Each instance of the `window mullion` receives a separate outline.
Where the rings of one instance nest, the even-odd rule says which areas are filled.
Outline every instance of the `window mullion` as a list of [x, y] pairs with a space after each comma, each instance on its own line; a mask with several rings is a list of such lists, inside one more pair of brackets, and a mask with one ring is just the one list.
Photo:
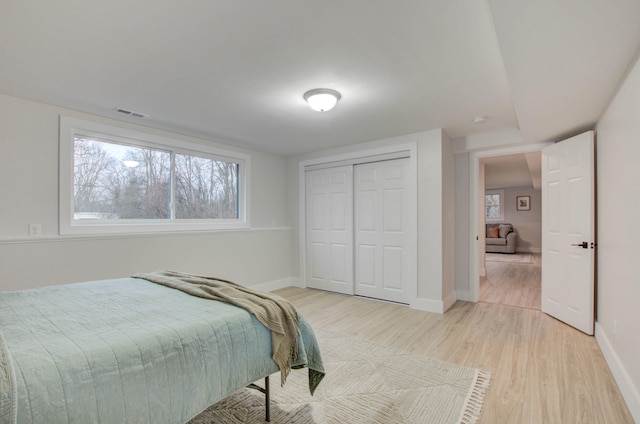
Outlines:
[[170, 221], [174, 221], [176, 216], [176, 208], [175, 204], [176, 194], [176, 187], [175, 156], [176, 156], [175, 151], [171, 151], [170, 158], [170, 197], [169, 212], [170, 216], [169, 217]]

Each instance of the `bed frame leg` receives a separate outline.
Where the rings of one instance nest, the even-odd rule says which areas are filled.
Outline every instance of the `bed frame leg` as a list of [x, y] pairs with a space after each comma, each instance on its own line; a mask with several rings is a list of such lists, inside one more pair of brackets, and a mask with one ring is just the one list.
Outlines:
[[258, 385], [251, 383], [247, 387], [258, 390], [265, 395], [265, 420], [270, 423], [270, 395], [269, 380], [269, 376], [266, 376], [265, 379], [264, 388], [258, 386]]
[[270, 423], [270, 395], [269, 380], [269, 376], [265, 377], [265, 420]]

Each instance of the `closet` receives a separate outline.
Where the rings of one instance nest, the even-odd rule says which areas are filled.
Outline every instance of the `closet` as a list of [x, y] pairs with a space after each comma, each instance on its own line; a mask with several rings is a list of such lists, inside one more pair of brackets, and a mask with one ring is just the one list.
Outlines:
[[416, 265], [409, 259], [415, 254], [411, 241], [411, 231], [415, 232], [409, 208], [411, 193], [408, 179], [409, 159], [405, 153], [390, 158], [362, 159], [353, 163], [336, 166], [323, 166], [305, 170], [305, 227], [305, 274], [307, 287], [404, 303], [410, 303], [409, 289], [412, 276], [411, 267]]

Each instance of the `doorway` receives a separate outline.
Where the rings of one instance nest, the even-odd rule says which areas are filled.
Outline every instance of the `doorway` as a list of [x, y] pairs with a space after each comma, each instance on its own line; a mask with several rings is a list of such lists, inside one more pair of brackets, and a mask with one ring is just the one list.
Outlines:
[[[488, 152], [476, 152], [471, 155], [471, 203], [476, 212], [471, 219], [472, 234], [477, 234], [477, 240], [473, 240], [471, 250], [470, 291], [477, 301], [541, 310], [541, 276], [542, 272], [541, 249], [542, 214], [541, 209], [541, 167], [540, 150], [548, 144], [525, 146]], [[517, 242], [514, 253], [486, 252], [499, 249], [486, 248], [486, 223], [511, 224], [513, 232], [517, 234]], [[487, 217], [485, 206], [485, 192], [492, 193], [499, 192], [501, 213]]]
[[541, 202], [541, 155], [539, 151], [481, 158], [480, 162], [484, 169], [484, 186], [485, 190], [484, 213], [486, 229], [502, 225], [500, 233], [496, 231], [487, 233], [484, 272], [480, 280], [480, 301], [540, 310], [541, 302], [541, 231], [542, 225]]

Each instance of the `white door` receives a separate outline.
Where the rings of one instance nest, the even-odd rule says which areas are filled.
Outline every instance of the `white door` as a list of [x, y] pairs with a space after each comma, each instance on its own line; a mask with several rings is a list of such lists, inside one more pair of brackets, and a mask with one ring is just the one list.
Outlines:
[[542, 311], [592, 336], [594, 327], [594, 265], [595, 261], [594, 188], [594, 147], [593, 132], [590, 131], [542, 149]]
[[340, 167], [310, 171], [306, 171], [306, 279], [307, 287], [337, 292], [347, 294], [353, 294], [353, 177], [352, 165]]
[[355, 220], [355, 293], [359, 295], [398, 302], [408, 303], [409, 261], [409, 235], [406, 227], [409, 219], [407, 174], [409, 159], [398, 159], [355, 166], [354, 174]]

